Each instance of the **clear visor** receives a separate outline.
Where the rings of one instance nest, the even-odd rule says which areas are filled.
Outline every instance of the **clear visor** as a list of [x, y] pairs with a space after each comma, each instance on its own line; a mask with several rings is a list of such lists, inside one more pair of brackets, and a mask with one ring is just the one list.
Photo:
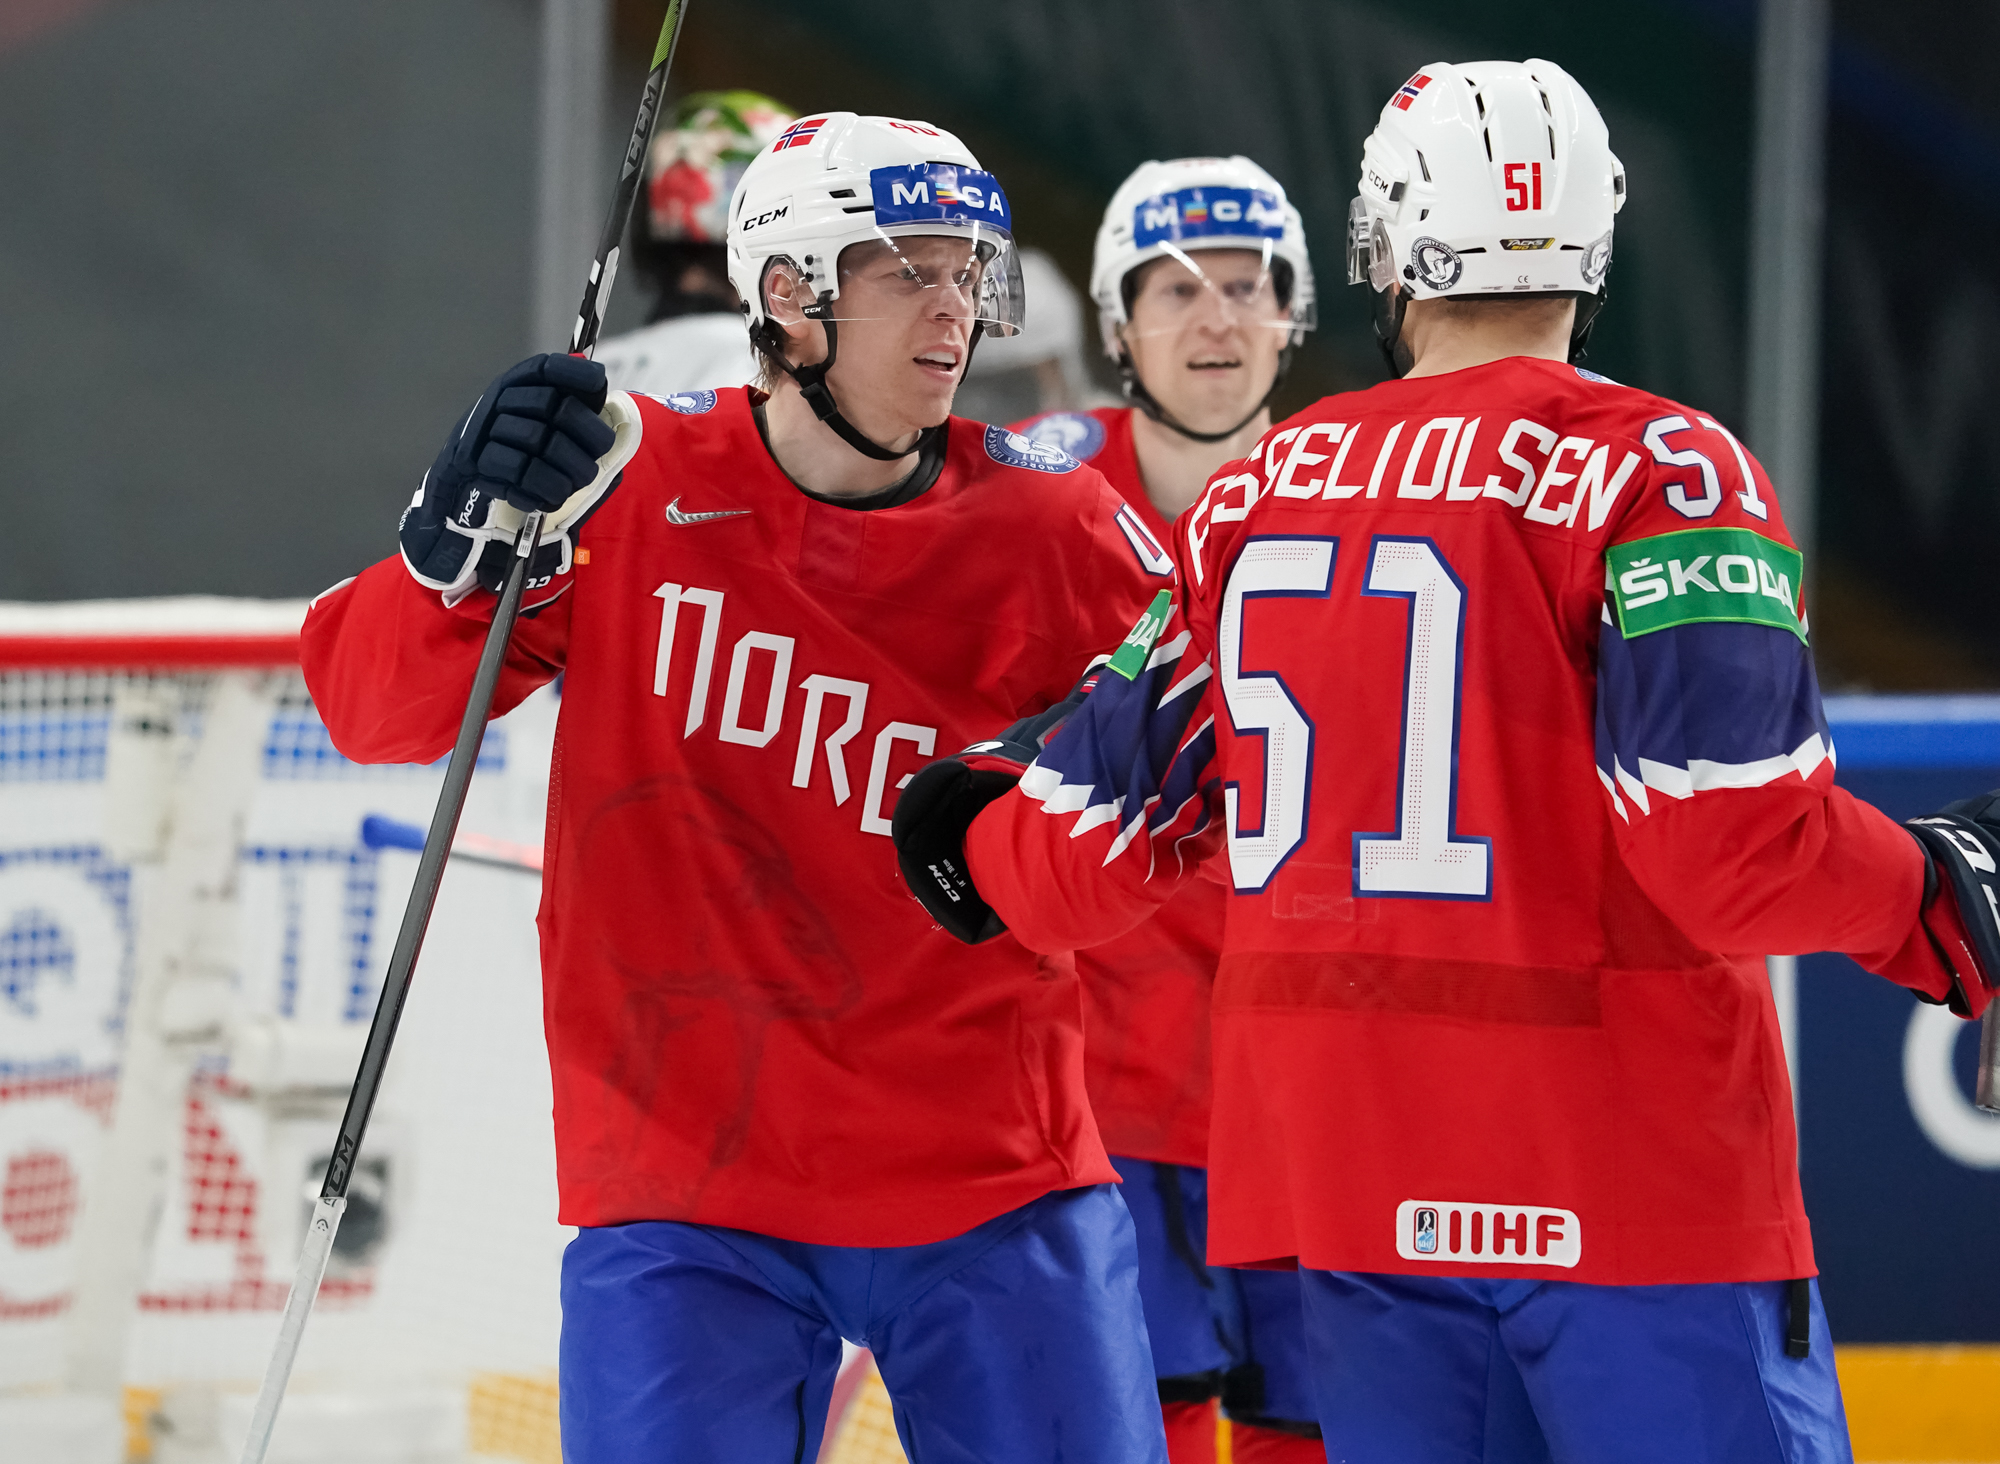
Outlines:
[[1277, 257], [1268, 239], [1260, 247], [1224, 247], [1189, 250], [1171, 242], [1135, 274], [1124, 333], [1127, 339], [1143, 336], [1175, 334], [1197, 326], [1222, 334], [1273, 332], [1289, 335], [1316, 326], [1316, 307], [1309, 298], [1302, 299], [1289, 262]]
[[829, 300], [824, 293], [807, 314], [818, 320], [963, 321], [969, 338], [977, 328], [997, 337], [1019, 334], [1025, 318], [1025, 295], [1019, 254], [1009, 233], [980, 221], [954, 226], [939, 222], [913, 229], [876, 230], [872, 237], [843, 246], [838, 259], [838, 292]]
[[1361, 196], [1357, 195], [1351, 200], [1348, 223], [1347, 279], [1350, 286], [1366, 282], [1377, 292], [1386, 291], [1394, 279], [1395, 271], [1386, 222], [1370, 214]]

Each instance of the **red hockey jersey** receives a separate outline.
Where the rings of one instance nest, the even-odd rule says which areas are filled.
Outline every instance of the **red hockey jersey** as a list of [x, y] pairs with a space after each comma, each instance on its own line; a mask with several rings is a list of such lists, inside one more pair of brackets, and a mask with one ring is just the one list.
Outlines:
[[[1056, 700], [1166, 581], [1140, 561], [1116, 523], [1124, 505], [1091, 468], [997, 429], [954, 418], [936, 483], [904, 505], [863, 511], [807, 497], [782, 474], [760, 438], [744, 388], [638, 400], [644, 438], [621, 483], [588, 523], [570, 591], [516, 630], [496, 711], [563, 672], [540, 925], [563, 1222], [686, 1220], [824, 1244], [890, 1246], [944, 1239], [1052, 1190], [1112, 1180], [1084, 1093], [1079, 988], [1068, 956], [1037, 957], [1009, 937], [967, 950], [937, 929], [901, 886], [889, 833], [895, 792], [925, 760]], [[338, 748], [361, 761], [429, 760], [449, 749], [489, 613], [451, 612], [390, 559], [316, 601], [303, 632], [306, 679]]]
[[[1138, 926], [1113, 941], [1074, 953], [1084, 993], [1086, 1084], [1105, 1147], [1115, 1156], [1198, 1167], [1207, 1165], [1211, 1084], [1210, 1005], [1221, 945], [1225, 894], [1221, 885], [1206, 879], [1192, 882]], [[1052, 443], [1100, 470], [1133, 514], [1121, 524], [1141, 555], [1165, 563], [1171, 528], [1147, 495], [1134, 448], [1131, 407], [1040, 416], [1013, 428], [1037, 442]]]
[[1050, 951], [1088, 945], [1134, 924], [1211, 857], [1225, 857], [1231, 888], [1216, 996], [1210, 1259], [1379, 1272], [1535, 1276], [1623, 1284], [1790, 1278], [1815, 1269], [1797, 1181], [1791, 1100], [1761, 954], [1842, 949], [1940, 996], [1947, 980], [1916, 928], [1922, 863], [1907, 833], [1836, 786], [1800, 597], [1800, 567], [1766, 478], [1733, 436], [1703, 414], [1557, 362], [1520, 358], [1327, 399], [1267, 433], [1249, 459], [1225, 467], [1175, 530], [1183, 602], [1128, 679], [1108, 673], [1011, 794], [975, 822], [966, 851], [976, 883], [1027, 946]]

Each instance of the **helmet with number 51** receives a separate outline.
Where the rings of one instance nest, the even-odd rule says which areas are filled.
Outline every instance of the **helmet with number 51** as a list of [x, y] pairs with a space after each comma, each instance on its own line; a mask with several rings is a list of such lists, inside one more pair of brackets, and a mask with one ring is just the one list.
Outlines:
[[1399, 377], [1413, 365], [1402, 335], [1405, 311], [1411, 299], [1574, 298], [1578, 304], [1571, 339], [1572, 360], [1582, 355], [1604, 294], [1612, 254], [1613, 220], [1626, 198], [1625, 169], [1609, 148], [1607, 127], [1584, 89], [1555, 62], [1534, 60], [1429, 64], [1410, 78], [1386, 104], [1364, 148], [1358, 191], [1349, 208], [1348, 283], [1367, 283], [1376, 293], [1376, 334], [1382, 350]]

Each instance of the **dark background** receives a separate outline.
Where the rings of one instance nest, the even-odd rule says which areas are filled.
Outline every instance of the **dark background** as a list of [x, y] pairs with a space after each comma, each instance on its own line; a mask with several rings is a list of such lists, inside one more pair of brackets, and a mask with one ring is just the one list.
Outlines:
[[[1799, 960], [1797, 1054], [1801, 1176], [1829, 1320], [1839, 1342], [1988, 1342], [2000, 1340], [2000, 1270], [1953, 1265], [1945, 1237], [1961, 1228], [1988, 1249], [2000, 1228], [2000, 1170], [1976, 1170], [1945, 1155], [1924, 1133], [1907, 1098], [1903, 1044], [1915, 1007], [1910, 995], [1841, 956], [1822, 954]], [[2000, 785], [2000, 766], [1842, 767], [1837, 781], [1898, 819], [1921, 816], [1975, 788]], [[1959, 1088], [1971, 1101], [1980, 1032], [1977, 1024], [1964, 1023], [1952, 1055]]]

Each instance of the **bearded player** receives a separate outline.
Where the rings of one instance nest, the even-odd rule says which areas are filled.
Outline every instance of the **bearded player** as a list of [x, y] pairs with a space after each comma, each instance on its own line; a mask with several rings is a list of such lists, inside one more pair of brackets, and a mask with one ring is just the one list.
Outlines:
[[[1086, 1079], [1099, 1129], [1121, 1175], [1139, 1241], [1140, 1283], [1172, 1464], [1202, 1464], [1215, 1458], [1217, 1400], [1232, 1420], [1232, 1457], [1241, 1464], [1322, 1458], [1305, 1356], [1300, 1292], [1293, 1274], [1206, 1266], [1210, 1069], [1209, 1010], [1226, 898], [1220, 884], [1199, 880], [1181, 891], [1132, 932], [1075, 956], [1086, 1002]], [[1223, 463], [1243, 456], [1270, 427], [1269, 403], [1304, 332], [1315, 324], [1313, 277], [1301, 220], [1278, 181], [1251, 160], [1233, 156], [1143, 163], [1113, 195], [1097, 236], [1090, 280], [1106, 353], [1115, 364], [1131, 406], [1044, 415], [1015, 429], [1096, 466], [1127, 503], [1121, 524], [1137, 551], [1164, 566], [1171, 527]]]
[[1990, 1002], [2000, 947], [1990, 912], [2000, 840], [1988, 798], [1902, 828], [1837, 787], [1800, 596], [1800, 564], [1763, 471], [1718, 419], [1571, 365], [1602, 297], [1625, 179], [1590, 99], [1559, 66], [1537, 62], [1426, 66], [1395, 94], [1365, 146], [1349, 273], [1375, 290], [1379, 336], [1399, 379], [1309, 408], [1218, 475], [1176, 527], [1180, 606], [1144, 622], [1030, 766], [979, 752], [926, 770], [896, 815], [905, 869], [954, 886], [947, 918], [972, 937], [1004, 925], [1032, 949], [1084, 948], [1134, 925], [1206, 866], [1230, 892], [1216, 992], [1210, 1255], [1223, 1263], [1298, 1263], [1328, 1458], [1370, 1464], [1415, 1460], [1844, 1461], [1851, 1458], [1801, 1194], [1785, 1062], [1760, 953], [1834, 950], [1969, 1017]]
[[552, 511], [495, 710], [563, 674], [540, 924], [563, 1222], [582, 1227], [564, 1255], [560, 1404], [565, 1456], [573, 1464], [812, 1459], [818, 1449], [844, 1337], [875, 1351], [907, 1454], [925, 1461], [1165, 1460], [1144, 1334], [1131, 1226], [1088, 1109], [1074, 965], [1004, 940], [969, 952], [935, 927], [898, 881], [888, 819], [896, 789], [940, 746], [1056, 702], [1165, 580], [1117, 528], [1120, 501], [1096, 473], [1058, 452], [947, 413], [978, 336], [1018, 325], [1022, 305], [1006, 194], [953, 136], [922, 123], [835, 112], [800, 120], [748, 165], [729, 207], [729, 268], [764, 364], [763, 388], [607, 398], [602, 368], [578, 359], [540, 356], [502, 375], [455, 430], [401, 524], [402, 554], [319, 598], [304, 633], [307, 679], [338, 746], [360, 761], [430, 760], [449, 744], [520, 508]]

